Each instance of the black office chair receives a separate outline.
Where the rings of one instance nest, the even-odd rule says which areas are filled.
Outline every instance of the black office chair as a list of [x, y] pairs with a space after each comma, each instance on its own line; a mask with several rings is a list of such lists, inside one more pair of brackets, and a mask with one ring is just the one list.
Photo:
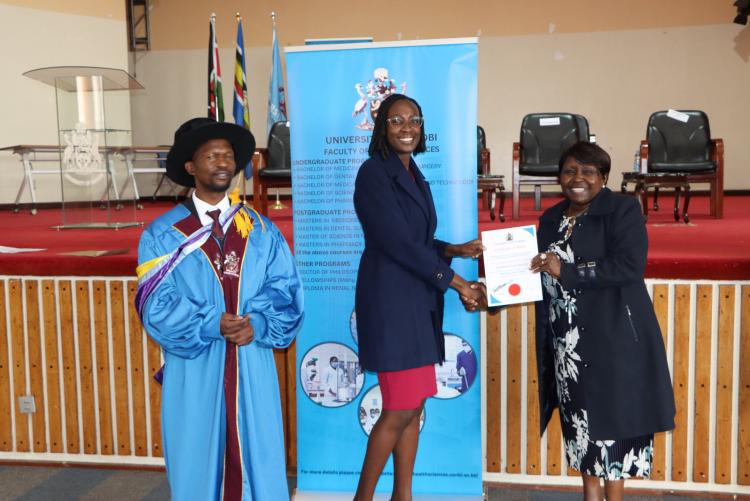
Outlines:
[[710, 216], [720, 219], [723, 215], [723, 139], [711, 139], [708, 117], [703, 111], [691, 110], [688, 111], [659, 111], [652, 114], [649, 119], [647, 129], [647, 139], [641, 142], [640, 154], [641, 172], [644, 172], [644, 162], [648, 174], [658, 174], [652, 184], [655, 193], [654, 208], [658, 209], [658, 199], [659, 179], [668, 181], [672, 178], [684, 178], [688, 189], [691, 183], [708, 183], [710, 187]]
[[580, 141], [589, 141], [589, 129], [588, 122], [584, 116], [568, 113], [533, 113], [525, 116], [522, 122], [519, 142], [513, 143], [513, 219], [518, 219], [520, 210], [520, 186], [528, 183], [535, 186], [535, 210], [541, 210], [541, 186], [557, 184], [558, 165], [561, 154], [569, 147]]
[[269, 133], [267, 148], [257, 150], [257, 154], [253, 156], [253, 202], [254, 208], [263, 214], [268, 214], [268, 188], [274, 188], [291, 187], [291, 169], [290, 136], [289, 122], [283, 121], [274, 123]]
[[492, 175], [490, 165], [490, 151], [486, 146], [486, 135], [484, 130], [481, 126], [477, 126], [477, 189], [482, 192], [483, 205], [484, 209], [489, 209], [490, 213], [490, 217], [494, 222], [495, 216], [494, 212], [496, 197], [500, 197], [499, 217], [501, 221], [505, 221], [504, 210], [505, 199], [504, 184], [504, 176], [500, 175]]

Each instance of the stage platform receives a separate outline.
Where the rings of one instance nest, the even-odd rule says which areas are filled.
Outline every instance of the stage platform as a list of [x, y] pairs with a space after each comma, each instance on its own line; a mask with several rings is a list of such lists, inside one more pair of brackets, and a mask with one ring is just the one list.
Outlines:
[[[671, 197], [665, 196], [661, 199], [662, 209], [656, 212], [650, 210], [647, 225], [650, 243], [646, 278], [731, 280], [750, 279], [750, 196], [725, 196], [724, 219], [713, 219], [708, 216], [708, 196], [695, 196], [691, 198], [690, 224], [674, 221], [671, 208]], [[0, 211], [0, 226], [3, 230], [0, 246], [23, 248], [42, 248], [42, 251], [14, 254], [0, 253], [0, 275], [65, 276], [134, 276], [137, 262], [137, 244], [144, 227], [127, 228], [118, 230], [56, 230], [51, 227], [61, 224], [61, 212], [56, 209], [41, 209], [36, 216], [26, 211], [15, 213], [9, 210]], [[541, 212], [533, 211], [533, 199], [523, 198], [521, 208], [521, 220], [510, 220], [510, 203], [506, 204], [507, 217], [505, 223], [491, 220], [488, 211], [482, 208], [479, 200], [479, 231], [536, 223]], [[287, 209], [271, 211], [270, 217], [278, 226], [293, 249], [292, 201], [286, 199]], [[143, 211], [138, 211], [139, 220], [146, 224], [171, 207], [173, 202], [145, 202]], [[555, 204], [558, 198], [543, 198], [543, 209]]]

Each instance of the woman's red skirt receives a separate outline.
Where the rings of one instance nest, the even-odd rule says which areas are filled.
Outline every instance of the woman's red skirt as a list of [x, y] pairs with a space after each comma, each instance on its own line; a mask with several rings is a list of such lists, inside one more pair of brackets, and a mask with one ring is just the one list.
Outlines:
[[435, 369], [432, 364], [420, 367], [398, 371], [378, 372], [377, 375], [383, 401], [383, 409], [390, 410], [400, 410], [415, 409], [419, 407], [425, 399], [436, 394], [437, 389]]

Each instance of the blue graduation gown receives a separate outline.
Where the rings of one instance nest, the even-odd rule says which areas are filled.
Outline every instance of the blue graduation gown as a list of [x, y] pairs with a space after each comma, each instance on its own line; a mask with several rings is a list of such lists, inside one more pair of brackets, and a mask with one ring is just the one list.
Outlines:
[[[168, 481], [175, 500], [221, 500], [224, 459], [226, 416], [223, 385], [226, 343], [220, 332], [220, 317], [226, 310], [221, 282], [203, 249], [198, 249], [185, 258], [148, 299], [143, 312], [143, 324], [148, 333], [163, 349], [165, 365], [162, 393], [162, 430]], [[254, 331], [254, 340], [248, 345], [238, 347], [237, 424], [241, 451], [243, 500], [272, 501], [288, 499], [283, 433], [278, 382], [272, 348], [288, 347], [301, 326], [303, 315], [302, 287], [293, 258], [281, 233], [268, 219], [262, 217], [265, 232], [257, 215], [252, 213], [255, 226], [247, 241], [240, 272], [237, 314], [249, 314]], [[165, 254], [176, 248], [186, 238], [174, 225], [188, 217], [196, 218], [185, 205], [179, 205], [157, 219], [143, 232], [139, 247], [139, 264]]]

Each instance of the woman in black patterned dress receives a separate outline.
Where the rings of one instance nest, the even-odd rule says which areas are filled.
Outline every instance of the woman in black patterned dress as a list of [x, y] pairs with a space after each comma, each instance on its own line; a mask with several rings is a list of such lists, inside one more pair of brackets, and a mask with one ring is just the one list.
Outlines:
[[605, 496], [612, 501], [621, 500], [626, 478], [650, 476], [654, 433], [673, 429], [675, 408], [671, 383], [662, 337], [643, 278], [648, 246], [645, 226], [637, 199], [614, 193], [605, 187], [611, 164], [609, 155], [597, 145], [583, 142], [572, 146], [561, 158], [558, 178], [565, 200], [547, 210], [539, 220], [539, 254], [531, 261], [531, 269], [542, 274], [544, 300], [537, 303], [536, 314], [537, 359], [543, 433], [555, 407], [559, 407], [566, 455], [569, 465], [582, 473], [585, 500], [597, 500]]

